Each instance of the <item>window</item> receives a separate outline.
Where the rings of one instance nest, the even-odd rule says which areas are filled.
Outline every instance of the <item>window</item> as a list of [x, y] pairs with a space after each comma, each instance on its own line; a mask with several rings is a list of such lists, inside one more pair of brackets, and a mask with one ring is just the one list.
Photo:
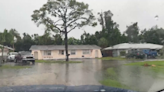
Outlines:
[[76, 54], [76, 50], [71, 50], [71, 55], [75, 55]]
[[11, 52], [10, 55], [17, 55], [19, 53], [15, 52]]
[[44, 51], [44, 55], [51, 55], [51, 51]]
[[64, 55], [64, 50], [59, 50], [59, 55]]
[[83, 50], [83, 54], [90, 54], [90, 50]]

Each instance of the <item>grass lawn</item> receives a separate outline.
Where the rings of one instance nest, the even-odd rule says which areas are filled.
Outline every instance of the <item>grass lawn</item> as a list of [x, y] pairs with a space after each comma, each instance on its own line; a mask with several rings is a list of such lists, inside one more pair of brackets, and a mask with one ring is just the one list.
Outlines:
[[126, 64], [127, 65], [131, 65], [144, 66], [144, 64], [152, 65], [159, 66], [163, 66], [164, 68], [164, 61], [147, 61], [143, 62], [138, 62]]
[[28, 68], [32, 68], [29, 66], [16, 66], [6, 65], [2, 65], [1, 67], [0, 65], [0, 69], [17, 69]]
[[100, 81], [101, 84], [107, 86], [119, 88], [130, 89], [125, 85], [120, 83], [118, 79], [117, 78], [118, 75], [116, 73], [113, 68], [108, 68], [106, 71], [106, 78], [105, 79]]
[[137, 59], [131, 58], [119, 57], [101, 57], [103, 58], [99, 58], [97, 59], [106, 60], [117, 60], [121, 61], [128, 60], [143, 60], [141, 59]]
[[37, 60], [34, 62], [41, 63], [82, 63], [82, 61], [68, 61], [70, 62], [62, 61], [55, 61], [51, 60], [53, 61], [47, 60]]
[[122, 84], [118, 81], [117, 80], [113, 80], [109, 78], [110, 79], [105, 79], [99, 83], [103, 84], [102, 85], [113, 87], [120, 88], [128, 89], [128, 87]]
[[120, 57], [103, 57], [98, 59], [105, 60], [126, 60], [126, 58]]
[[164, 61], [146, 61], [144, 62], [138, 62], [126, 64], [126, 65], [137, 66], [147, 67], [148, 69], [154, 71], [156, 73], [164, 73]]

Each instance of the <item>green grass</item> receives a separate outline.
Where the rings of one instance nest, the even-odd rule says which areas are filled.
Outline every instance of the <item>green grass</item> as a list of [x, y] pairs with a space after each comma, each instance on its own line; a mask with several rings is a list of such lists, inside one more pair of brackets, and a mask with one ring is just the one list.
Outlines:
[[104, 80], [100, 81], [101, 84], [107, 86], [113, 87], [122, 88], [128, 89], [129, 88], [125, 85], [119, 82], [119, 80], [117, 78], [118, 75], [117, 74], [114, 70], [113, 68], [108, 68], [106, 71], [106, 78]]
[[116, 79], [117, 75], [113, 68], [108, 68], [106, 71], [106, 75], [113, 79]]
[[103, 58], [99, 58], [97, 59], [106, 60], [117, 60], [122, 61], [127, 60], [125, 61], [130, 60], [143, 60], [141, 59], [137, 59], [131, 58], [119, 57], [101, 57]]
[[105, 60], [126, 60], [126, 58], [118, 57], [103, 57], [98, 59]]
[[[143, 62], [138, 62], [126, 64], [126, 65], [135, 66], [140, 66], [144, 67], [144, 64], [148, 64], [150, 66], [148, 67], [147, 68], [147, 69], [154, 72], [155, 73], [163, 73], [164, 75], [164, 61], [147, 61]], [[154, 67], [151, 65], [156, 65]]]
[[41, 63], [82, 63], [82, 61], [68, 61], [70, 62], [62, 61], [56, 61], [44, 60], [37, 60], [34, 62]]
[[105, 79], [102, 81], [100, 81], [101, 84], [107, 86], [119, 88], [129, 89], [128, 88], [127, 86], [120, 83], [119, 81], [115, 80], [108, 78], [110, 79]]
[[143, 66], [144, 64], [153, 65], [160, 66], [164, 66], [164, 61], [147, 61], [143, 62], [138, 62], [126, 64], [127, 65], [132, 65], [135, 66], [133, 65], [138, 66]]
[[164, 66], [158, 66], [156, 67], [151, 67], [150, 69], [156, 73], [163, 73], [164, 75]]
[[6, 65], [2, 65], [1, 67], [0, 65], [0, 69], [17, 69], [28, 68], [32, 68], [29, 66], [16, 66]]

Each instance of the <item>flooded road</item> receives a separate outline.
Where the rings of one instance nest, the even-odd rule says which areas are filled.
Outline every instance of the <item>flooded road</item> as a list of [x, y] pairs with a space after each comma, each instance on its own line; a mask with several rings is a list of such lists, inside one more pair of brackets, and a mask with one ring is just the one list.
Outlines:
[[[34, 85], [51, 85], [55, 84], [60, 85], [76, 86], [81, 85], [102, 85], [98, 82], [104, 79], [104, 74], [107, 68], [112, 68], [117, 72], [119, 81], [133, 89], [139, 90], [145, 92], [153, 92], [161, 89], [164, 88], [164, 78], [159, 78], [155, 76], [149, 76], [153, 73], [142, 67], [134, 66], [127, 66], [123, 65], [123, 64], [131, 62], [132, 61], [103, 61], [96, 59], [87, 59], [82, 62], [84, 63], [66, 64], [62, 64], [54, 63], [50, 64], [42, 63], [37, 63], [33, 66], [31, 68], [23, 69], [0, 69], [0, 87], [9, 86], [15, 86]], [[160, 75], [163, 77], [164, 75]]]

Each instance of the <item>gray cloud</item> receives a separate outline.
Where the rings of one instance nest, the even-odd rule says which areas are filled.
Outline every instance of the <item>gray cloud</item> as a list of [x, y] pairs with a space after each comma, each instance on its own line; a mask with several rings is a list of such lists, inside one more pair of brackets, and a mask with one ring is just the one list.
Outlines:
[[[119, 24], [121, 32], [125, 31], [126, 30], [126, 26], [131, 24], [131, 22], [138, 22], [139, 24], [140, 29], [149, 28], [157, 24], [159, 27], [163, 27], [164, 19], [163, 17], [164, 15], [163, 11], [164, 7], [164, 1], [162, 0], [79, 0], [77, 1], [82, 1], [89, 4], [91, 9], [93, 9], [95, 14], [96, 14], [102, 10], [103, 11], [110, 10], [112, 11], [114, 15], [113, 20]], [[15, 28], [17, 30], [22, 34], [22, 33], [26, 32], [30, 34], [36, 33], [40, 34], [40, 35], [44, 33], [44, 29], [43, 27], [39, 27], [39, 29], [31, 20], [31, 15], [33, 12], [33, 10], [38, 9], [44, 4], [48, 1], [46, 0], [0, 0], [0, 31], [2, 31], [6, 28], [7, 29]], [[78, 38], [80, 38], [80, 36], [84, 31], [82, 30], [84, 30], [90, 33], [94, 33], [95, 31], [99, 31], [101, 30], [101, 26], [98, 26], [93, 28], [91, 27], [85, 27], [81, 29], [76, 29], [72, 31], [69, 35], [69, 37], [72, 36]], [[157, 15], [159, 16], [159, 20], [158, 21], [153, 18]]]

